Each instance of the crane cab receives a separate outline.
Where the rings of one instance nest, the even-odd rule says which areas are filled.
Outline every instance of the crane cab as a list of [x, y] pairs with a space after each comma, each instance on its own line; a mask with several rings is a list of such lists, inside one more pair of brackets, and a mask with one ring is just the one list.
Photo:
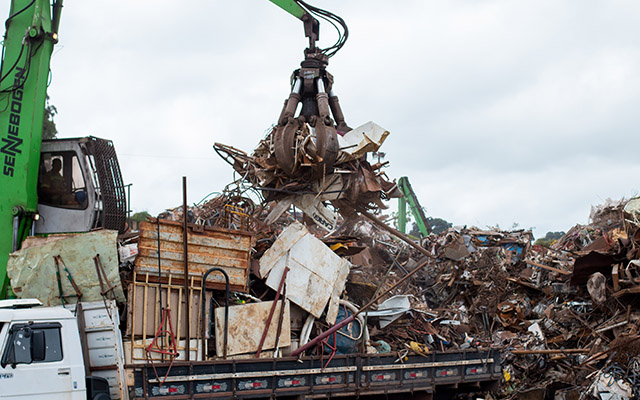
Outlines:
[[112, 141], [93, 137], [47, 140], [42, 142], [38, 179], [38, 211], [39, 217], [35, 224], [35, 233], [40, 234], [70, 232], [86, 232], [99, 227], [116, 230], [122, 233], [126, 229], [127, 197], [114, 147]]

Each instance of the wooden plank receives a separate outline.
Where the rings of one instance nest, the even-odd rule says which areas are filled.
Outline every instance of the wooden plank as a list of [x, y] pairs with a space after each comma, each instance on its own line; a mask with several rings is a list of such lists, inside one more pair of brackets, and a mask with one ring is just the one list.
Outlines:
[[619, 264], [614, 264], [612, 267], [612, 272], [611, 272], [613, 283], [613, 288], [614, 292], [616, 292], [620, 290], [619, 279]]
[[531, 265], [544, 269], [564, 275], [570, 275], [573, 273], [572, 272], [559, 269], [542, 264], [529, 260], [524, 260], [527, 264]]
[[[154, 337], [162, 318], [158, 308], [159, 296], [158, 284], [136, 274], [137, 280], [129, 284], [128, 292], [131, 299], [130, 304], [132, 305], [131, 316], [127, 321], [127, 333], [136, 338], [141, 338], [143, 342]], [[162, 284], [162, 293], [163, 307], [168, 305], [171, 310], [171, 321], [175, 335], [179, 339], [184, 339], [185, 326], [183, 301], [182, 296], [183, 290], [183, 282], [170, 281]], [[190, 327], [190, 331], [194, 333], [191, 338], [196, 339], [200, 337], [200, 323], [202, 319], [200, 313], [200, 297], [201, 287], [191, 280], [189, 287]], [[211, 295], [210, 290], [206, 297], [207, 305]], [[140, 282], [141, 278], [145, 280]]]
[[635, 287], [624, 289], [618, 291], [613, 293], [614, 298], [618, 298], [624, 295], [629, 294], [636, 294], [640, 293], [640, 286], [635, 286]]

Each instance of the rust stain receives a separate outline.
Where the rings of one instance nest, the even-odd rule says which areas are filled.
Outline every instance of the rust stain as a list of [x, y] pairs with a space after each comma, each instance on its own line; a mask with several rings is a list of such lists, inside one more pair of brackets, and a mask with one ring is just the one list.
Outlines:
[[[233, 306], [229, 309], [228, 355], [251, 353], [256, 353], [273, 301], [256, 303]], [[224, 306], [215, 310], [216, 354], [221, 357], [223, 353], [224, 327]], [[262, 350], [273, 349], [276, 343], [277, 321], [282, 301], [279, 301], [274, 312], [274, 317], [271, 322], [265, 342]], [[288, 300], [285, 305], [282, 329], [280, 337], [280, 347], [290, 346], [290, 309]]]
[[[190, 276], [201, 277], [210, 267], [221, 267], [228, 273], [232, 290], [247, 292], [247, 286], [252, 237], [250, 232], [190, 225], [187, 233], [188, 249], [188, 267]], [[175, 278], [182, 278], [184, 271], [183, 239], [182, 224], [172, 221], [160, 220], [160, 241], [161, 271], [163, 276], [171, 275]], [[141, 273], [158, 271], [158, 241], [157, 226], [155, 222], [141, 222], [140, 229], [139, 254], [135, 262], [136, 272]], [[220, 275], [216, 274], [209, 276], [207, 286], [211, 288], [224, 289], [224, 278]]]

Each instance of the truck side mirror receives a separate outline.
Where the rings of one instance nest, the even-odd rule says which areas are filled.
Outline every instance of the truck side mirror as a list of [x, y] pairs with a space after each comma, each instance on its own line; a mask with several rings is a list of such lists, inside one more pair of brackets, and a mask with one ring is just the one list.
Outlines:
[[45, 334], [43, 330], [33, 330], [31, 336], [31, 359], [36, 362], [40, 361], [44, 361], [46, 357], [46, 351]]

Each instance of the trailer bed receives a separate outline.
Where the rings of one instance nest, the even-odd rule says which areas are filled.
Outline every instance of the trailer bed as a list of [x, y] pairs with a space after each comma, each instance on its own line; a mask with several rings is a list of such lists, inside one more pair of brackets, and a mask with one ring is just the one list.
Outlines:
[[[274, 359], [224, 360], [208, 362], [175, 363], [169, 368], [168, 363], [149, 365], [131, 365], [133, 385], [129, 387], [132, 399], [160, 399], [164, 398], [187, 399], [235, 399], [288, 396], [298, 396], [302, 398], [350, 396], [397, 393], [433, 393], [441, 389], [448, 389], [469, 387], [478, 390], [491, 390], [497, 387], [501, 376], [501, 363], [499, 350], [494, 349], [431, 353], [427, 356], [411, 355], [400, 361], [397, 355], [346, 355], [336, 356], [327, 364], [328, 357], [279, 358]], [[166, 374], [166, 383], [160, 384]]]

